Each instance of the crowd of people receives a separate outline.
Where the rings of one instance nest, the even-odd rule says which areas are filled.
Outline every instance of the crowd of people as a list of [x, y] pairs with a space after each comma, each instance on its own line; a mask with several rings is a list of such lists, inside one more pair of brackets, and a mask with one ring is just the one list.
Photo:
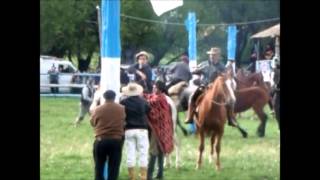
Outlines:
[[[170, 114], [170, 108], [164, 97], [168, 94], [168, 89], [181, 81], [189, 82], [193, 74], [200, 75], [199, 87], [190, 95], [187, 115], [185, 123], [193, 123], [193, 119], [196, 109], [196, 104], [197, 98], [203, 94], [209, 83], [213, 82], [219, 75], [229, 69], [235, 74], [235, 65], [234, 60], [228, 60], [226, 65], [221, 64], [221, 49], [218, 47], [212, 47], [207, 53], [209, 57], [202, 65], [191, 72], [189, 68], [189, 61], [188, 56], [182, 55], [179, 62], [168, 70], [172, 75], [172, 81], [167, 85], [161, 81], [153, 81], [151, 68], [149, 64], [149, 54], [145, 51], [141, 51], [135, 55], [136, 63], [129, 67], [128, 71], [131, 75], [126, 84], [121, 90], [122, 95], [119, 102], [115, 102], [116, 93], [110, 89], [105, 92], [101, 92], [100, 88], [94, 89], [95, 80], [91, 78], [88, 79], [86, 85], [81, 91], [80, 110], [79, 114], [74, 123], [77, 127], [86, 114], [90, 113], [91, 123], [95, 132], [95, 139], [93, 147], [93, 155], [95, 163], [95, 180], [103, 179], [103, 174], [105, 162], [108, 162], [108, 180], [117, 179], [122, 155], [121, 154], [124, 143], [126, 147], [128, 175], [130, 180], [136, 179], [137, 173], [135, 172], [137, 163], [140, 171], [139, 175], [141, 180], [150, 179], [154, 179], [153, 174], [156, 158], [158, 163], [158, 171], [155, 179], [163, 179], [164, 175], [163, 170], [163, 163], [164, 155], [173, 149], [172, 142], [167, 142], [163, 143], [164, 134], [168, 134], [167, 129], [173, 126]], [[236, 99], [230, 99], [226, 105], [228, 125], [235, 126], [235, 121], [233, 111]], [[265, 57], [270, 60], [273, 56], [273, 52], [270, 48], [266, 50]], [[53, 66], [51, 76], [55, 77], [55, 71]], [[173, 136], [172, 131], [167, 138], [173, 141], [169, 136]], [[255, 59], [255, 53], [250, 58]], [[158, 108], [155, 112], [154, 108]]]
[[[94, 79], [88, 79], [86, 86], [82, 89], [80, 105], [80, 113], [74, 123], [77, 127], [87, 112], [90, 114], [90, 120], [95, 132], [95, 139], [93, 147], [93, 155], [95, 163], [95, 180], [103, 179], [104, 164], [108, 161], [108, 180], [118, 179], [122, 148], [125, 143], [127, 153], [127, 164], [129, 179], [133, 180], [137, 178], [136, 167], [138, 163], [140, 180], [163, 179], [164, 175], [163, 170], [163, 163], [164, 155], [173, 149], [173, 142], [169, 142], [163, 143], [163, 134], [168, 134], [168, 129], [173, 126], [170, 114], [171, 113], [169, 105], [164, 98], [167, 93], [168, 88], [182, 81], [188, 82], [191, 78], [192, 74], [202, 75], [200, 85], [190, 98], [187, 117], [184, 123], [193, 123], [192, 118], [195, 112], [195, 102], [199, 96], [203, 93], [208, 84], [216, 79], [219, 74], [225, 71], [229, 68], [233, 69], [233, 62], [228, 62], [227, 67], [220, 62], [221, 56], [221, 50], [217, 47], [213, 47], [207, 52], [209, 59], [200, 67], [191, 72], [188, 65], [189, 61], [188, 57], [184, 55], [179, 59], [182, 60], [169, 70], [173, 75], [173, 79], [171, 83], [167, 85], [161, 81], [157, 81], [153, 82], [151, 68], [148, 62], [149, 56], [147, 52], [141, 51], [135, 55], [136, 63], [129, 67], [128, 72], [132, 74], [132, 80], [125, 86], [121, 88], [122, 95], [119, 102], [115, 102], [116, 95], [114, 91], [108, 89], [105, 93], [101, 93], [99, 87], [95, 93], [93, 86]], [[227, 114], [229, 125], [233, 125], [234, 121], [232, 114], [235, 99], [227, 103]], [[153, 178], [153, 174], [156, 158], [158, 163], [158, 171], [156, 177]], [[167, 138], [173, 141], [172, 137], [168, 136]], [[103, 102], [99, 97], [104, 97]], [[157, 111], [152, 110], [159, 107]]]

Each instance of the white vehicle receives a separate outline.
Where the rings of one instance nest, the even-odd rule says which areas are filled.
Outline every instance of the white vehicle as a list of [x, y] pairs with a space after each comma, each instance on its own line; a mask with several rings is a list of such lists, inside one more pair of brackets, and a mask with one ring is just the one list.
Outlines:
[[[49, 81], [49, 77], [48, 72], [54, 64], [55, 67], [58, 72], [59, 68], [62, 70], [59, 73], [59, 83], [60, 85], [65, 84], [71, 84], [72, 78], [74, 73], [78, 72], [77, 71], [76, 67], [69, 61], [50, 56], [40, 56], [40, 85], [46, 85], [50, 84]], [[68, 93], [72, 90], [71, 89], [70, 87], [59, 87], [59, 92], [64, 93]], [[43, 93], [50, 93], [50, 87], [48, 87], [40, 86], [40, 92]]]

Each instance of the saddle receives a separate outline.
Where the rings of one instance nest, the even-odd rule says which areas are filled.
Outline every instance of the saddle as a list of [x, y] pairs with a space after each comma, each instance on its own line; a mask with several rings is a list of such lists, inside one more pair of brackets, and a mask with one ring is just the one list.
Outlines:
[[198, 119], [198, 111], [197, 111], [198, 109], [197, 108], [201, 101], [202, 101], [206, 91], [207, 91], [208, 87], [204, 86], [200, 86], [198, 90], [197, 90], [192, 98], [192, 102], [195, 102], [190, 104], [192, 105], [190, 106], [194, 106], [191, 108], [193, 109], [196, 116]]

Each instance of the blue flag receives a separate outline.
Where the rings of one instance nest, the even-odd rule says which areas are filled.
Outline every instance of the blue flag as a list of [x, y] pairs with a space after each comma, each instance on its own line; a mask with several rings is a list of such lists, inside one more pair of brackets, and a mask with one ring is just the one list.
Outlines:
[[228, 55], [228, 60], [235, 60], [236, 48], [236, 38], [237, 30], [235, 25], [231, 25], [229, 26], [228, 27], [228, 41], [227, 45]]

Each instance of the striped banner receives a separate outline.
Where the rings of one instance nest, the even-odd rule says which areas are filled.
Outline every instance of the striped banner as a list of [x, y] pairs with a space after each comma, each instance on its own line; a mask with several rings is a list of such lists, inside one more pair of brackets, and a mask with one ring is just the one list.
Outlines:
[[121, 54], [120, 27], [120, 0], [102, 0], [101, 11], [101, 20], [102, 26], [101, 31], [102, 35], [101, 40], [101, 78], [100, 83], [102, 92], [105, 92], [107, 90], [112, 90], [116, 93], [117, 97], [116, 96], [116, 101], [118, 101], [120, 96], [120, 58]]
[[197, 55], [197, 51], [196, 46], [197, 48], [196, 41], [196, 16], [194, 12], [189, 12], [188, 15], [188, 17], [185, 22], [186, 28], [188, 32], [189, 45], [188, 49], [189, 59], [189, 66], [191, 71], [192, 71], [196, 68], [197, 64], [197, 60], [196, 59]]
[[229, 26], [228, 27], [228, 41], [227, 45], [228, 55], [228, 60], [233, 60], [233, 61], [235, 60], [236, 48], [236, 38], [237, 30], [235, 25], [231, 25]]

